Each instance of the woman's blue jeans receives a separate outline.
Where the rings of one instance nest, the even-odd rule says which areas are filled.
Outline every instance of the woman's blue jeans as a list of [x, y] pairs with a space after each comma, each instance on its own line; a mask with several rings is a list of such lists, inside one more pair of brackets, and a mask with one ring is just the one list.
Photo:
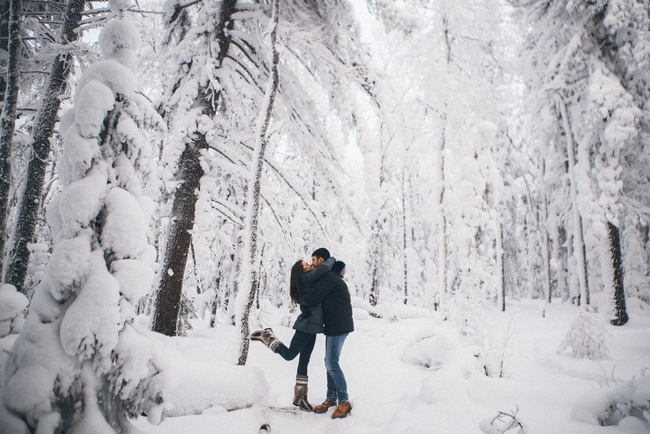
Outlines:
[[325, 363], [327, 371], [327, 400], [336, 403], [344, 403], [349, 401], [347, 390], [347, 385], [345, 377], [339, 365], [339, 361], [343, 345], [348, 334], [344, 334], [333, 336], [326, 336], [326, 344]]

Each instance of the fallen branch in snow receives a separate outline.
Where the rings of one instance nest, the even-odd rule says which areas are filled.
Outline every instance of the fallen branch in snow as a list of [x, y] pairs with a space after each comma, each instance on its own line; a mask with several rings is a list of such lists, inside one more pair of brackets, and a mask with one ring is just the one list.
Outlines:
[[501, 434], [513, 429], [519, 428], [516, 434], [527, 434], [527, 432], [522, 421], [517, 418], [517, 414], [519, 410], [518, 405], [511, 413], [499, 411], [495, 417], [491, 419], [484, 419], [479, 425], [479, 427], [484, 434]]

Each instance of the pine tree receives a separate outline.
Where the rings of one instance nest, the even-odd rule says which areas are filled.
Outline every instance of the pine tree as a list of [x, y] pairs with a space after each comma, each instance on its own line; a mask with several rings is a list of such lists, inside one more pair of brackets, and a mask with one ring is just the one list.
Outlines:
[[[116, 18], [101, 31], [99, 43], [105, 58], [87, 69], [77, 85], [73, 107], [63, 115], [60, 128], [64, 144], [60, 167], [63, 189], [48, 207], [48, 222], [51, 226], [54, 245], [46, 277], [36, 289], [25, 324], [15, 344], [7, 366], [5, 380], [0, 391], [0, 417], [3, 421], [2, 432], [22, 432], [46, 430], [75, 433], [90, 432], [126, 432], [130, 425], [127, 418], [148, 410], [160, 397], [147, 380], [157, 372], [146, 349], [146, 341], [134, 327], [135, 304], [150, 288], [154, 275], [155, 252], [148, 240], [148, 213], [154, 202], [147, 191], [150, 172], [151, 146], [144, 132], [160, 125], [160, 119], [144, 98], [136, 93], [137, 83], [134, 72], [140, 39], [136, 24]], [[30, 390], [30, 394], [12, 394], [16, 390]]]

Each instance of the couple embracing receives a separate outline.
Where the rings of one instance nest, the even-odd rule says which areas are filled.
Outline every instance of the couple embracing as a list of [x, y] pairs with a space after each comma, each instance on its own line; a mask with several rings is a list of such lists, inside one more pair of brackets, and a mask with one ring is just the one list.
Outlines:
[[[288, 348], [278, 339], [270, 328], [253, 332], [249, 339], [260, 341], [287, 361], [299, 356], [293, 404], [306, 411], [313, 411], [317, 413], [326, 413], [330, 407], [336, 406], [331, 418], [343, 418], [351, 412], [351, 406], [348, 395], [346, 379], [340, 366], [339, 361], [343, 345], [348, 334], [354, 330], [351, 301], [348, 288], [343, 278], [345, 271], [345, 263], [335, 260], [326, 248], [320, 248], [312, 253], [312, 263], [309, 264], [302, 260], [297, 261], [291, 269], [290, 284], [290, 296], [293, 304], [299, 304], [301, 312], [294, 324], [295, 333]], [[321, 404], [313, 408], [307, 398], [308, 366], [318, 333], [324, 333], [326, 337], [325, 363], [327, 371], [327, 399]]]

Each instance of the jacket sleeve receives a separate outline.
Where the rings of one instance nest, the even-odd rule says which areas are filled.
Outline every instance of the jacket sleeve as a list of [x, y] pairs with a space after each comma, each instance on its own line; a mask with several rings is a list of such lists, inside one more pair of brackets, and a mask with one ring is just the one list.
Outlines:
[[313, 286], [316, 281], [326, 273], [331, 270], [333, 266], [336, 261], [334, 257], [331, 257], [322, 264], [312, 271], [304, 274], [305, 278], [305, 282], [304, 288], [307, 289], [312, 286]]
[[328, 275], [325, 275], [323, 278], [318, 280], [313, 286], [302, 292], [300, 299], [301, 304], [304, 304], [308, 306], [318, 305], [332, 290], [332, 285]]

